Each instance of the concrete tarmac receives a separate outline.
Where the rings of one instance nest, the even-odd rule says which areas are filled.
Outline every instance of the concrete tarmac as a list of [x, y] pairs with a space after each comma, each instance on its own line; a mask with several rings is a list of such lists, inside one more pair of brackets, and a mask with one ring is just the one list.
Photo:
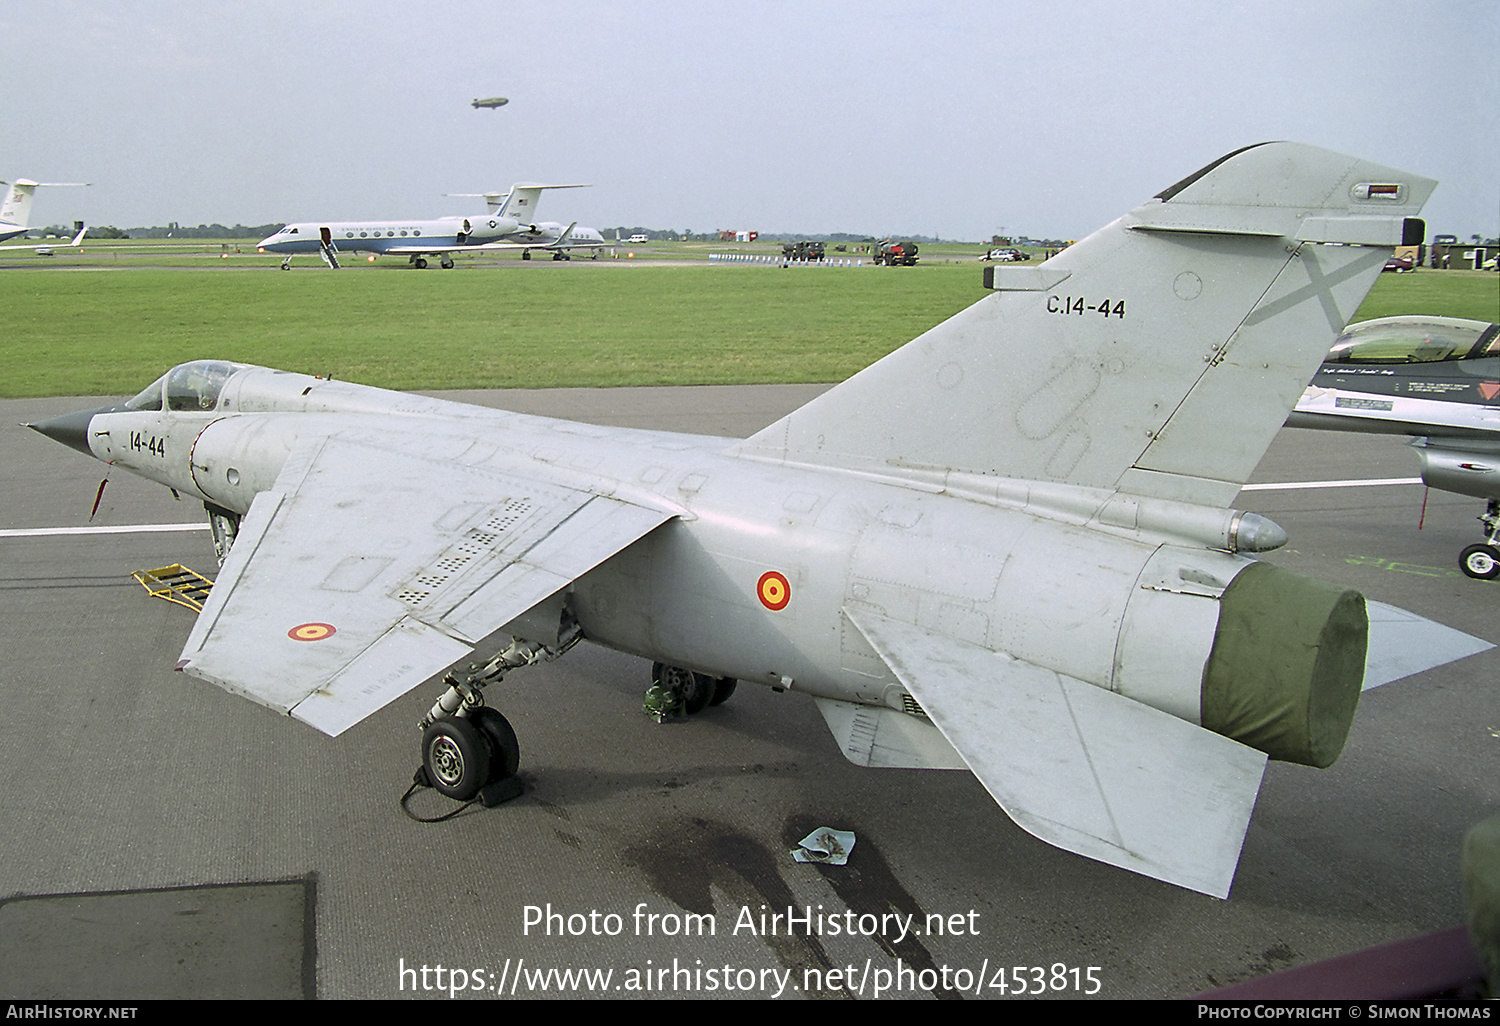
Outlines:
[[[846, 762], [808, 699], [744, 684], [729, 702], [687, 721], [657, 725], [640, 712], [649, 665], [585, 643], [559, 661], [516, 673], [487, 696], [518, 730], [526, 794], [494, 810], [476, 806], [443, 823], [414, 823], [397, 806], [418, 762], [415, 724], [437, 693], [425, 685], [335, 740], [172, 669], [194, 619], [190, 610], [148, 597], [128, 573], [179, 561], [213, 576], [214, 558], [206, 530], [38, 535], [15, 531], [86, 525], [104, 467], [18, 425], [104, 399], [0, 401], [0, 766], [7, 784], [0, 829], [0, 998], [601, 996], [955, 997], [1050, 996], [1178, 997], [1462, 922], [1457, 849], [1467, 827], [1500, 807], [1500, 649], [1367, 692], [1342, 759], [1329, 770], [1270, 764], [1229, 899], [1221, 902], [1057, 850], [1017, 828], [969, 773], [861, 769]], [[1479, 539], [1480, 502], [1433, 491], [1419, 532], [1422, 486], [1245, 491], [1235, 505], [1276, 519], [1292, 540], [1267, 558], [1498, 643], [1497, 584], [1469, 580], [1455, 568], [1458, 549]], [[457, 399], [602, 423], [743, 436], [809, 399], [820, 386], [445, 393]], [[1399, 439], [1283, 430], [1252, 480], [1277, 482], [1416, 477], [1416, 460]], [[112, 474], [93, 525], [202, 524], [202, 508], [124, 473]], [[787, 852], [820, 825], [855, 832], [849, 866], [798, 865]], [[410, 805], [425, 816], [446, 811], [447, 801], [424, 791]], [[822, 932], [786, 931], [788, 906]]]

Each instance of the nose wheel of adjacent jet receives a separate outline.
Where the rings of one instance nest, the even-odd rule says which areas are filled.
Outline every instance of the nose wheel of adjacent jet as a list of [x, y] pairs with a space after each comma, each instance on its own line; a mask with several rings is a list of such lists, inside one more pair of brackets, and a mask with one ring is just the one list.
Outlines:
[[1489, 544], [1482, 543], [1469, 546], [1462, 550], [1460, 558], [1460, 567], [1465, 574], [1473, 579], [1492, 580], [1500, 578], [1500, 550]]
[[1486, 542], [1467, 546], [1461, 553], [1459, 563], [1461, 569], [1468, 577], [1484, 580], [1500, 579], [1500, 500], [1492, 499], [1487, 503], [1486, 512], [1478, 518], [1485, 528]]

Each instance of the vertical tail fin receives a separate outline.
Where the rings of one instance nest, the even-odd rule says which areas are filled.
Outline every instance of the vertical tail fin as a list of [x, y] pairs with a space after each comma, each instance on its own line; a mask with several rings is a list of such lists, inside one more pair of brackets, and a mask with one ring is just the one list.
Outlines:
[[11, 183], [4, 202], [0, 206], [0, 222], [16, 227], [25, 228], [29, 226], [30, 213], [35, 189], [42, 186], [52, 187], [61, 186], [81, 186], [89, 183], [42, 183], [26, 179], [18, 179]]
[[1436, 182], [1299, 143], [1265, 143], [1225, 156], [1038, 267], [986, 267], [986, 283], [995, 292], [743, 443], [743, 455], [887, 471], [898, 468], [1019, 478], [1224, 505], [1253, 469], [1330, 346], [1355, 311]]
[[40, 183], [22, 179], [11, 184], [3, 204], [0, 208], [0, 222], [22, 228], [28, 227], [31, 207], [35, 189]]
[[496, 214], [513, 218], [522, 225], [535, 225], [537, 221], [536, 208], [541, 192], [546, 189], [574, 188], [589, 187], [581, 184], [561, 185], [544, 185], [528, 183], [516, 183]]

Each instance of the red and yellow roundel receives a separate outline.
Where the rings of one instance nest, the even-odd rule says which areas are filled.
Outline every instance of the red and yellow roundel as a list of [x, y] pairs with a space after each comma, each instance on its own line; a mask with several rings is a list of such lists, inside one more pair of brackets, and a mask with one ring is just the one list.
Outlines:
[[760, 577], [757, 587], [757, 595], [761, 603], [767, 608], [773, 611], [778, 611], [786, 607], [789, 602], [791, 592], [788, 580], [782, 573], [775, 571], [768, 571]]
[[294, 640], [310, 642], [322, 640], [333, 635], [337, 631], [332, 625], [324, 623], [305, 623], [294, 627], [287, 632], [289, 637]]

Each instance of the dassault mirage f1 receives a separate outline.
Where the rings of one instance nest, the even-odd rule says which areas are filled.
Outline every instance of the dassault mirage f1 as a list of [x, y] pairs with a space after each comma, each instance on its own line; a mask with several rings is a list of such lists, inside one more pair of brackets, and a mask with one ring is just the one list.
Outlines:
[[513, 187], [505, 202], [484, 217], [449, 217], [428, 221], [314, 222], [288, 224], [258, 244], [258, 251], [283, 254], [282, 270], [288, 270], [294, 254], [318, 254], [330, 268], [339, 269], [338, 254], [345, 252], [404, 255], [414, 268], [426, 269], [428, 256], [436, 256], [445, 270], [455, 266], [451, 253], [547, 248], [564, 243], [573, 226], [555, 238], [532, 221], [539, 196], [544, 189], [575, 188], [582, 186], [519, 183]]
[[1486, 512], [1479, 517], [1484, 529], [1484, 541], [1463, 548], [1458, 565], [1470, 578], [1500, 579], [1500, 324], [1432, 316], [1397, 316], [1352, 325], [1337, 340], [1287, 421], [1288, 426], [1409, 435], [1420, 459], [1422, 480], [1430, 487], [1487, 500]]
[[[1265, 143], [1228, 154], [1041, 265], [985, 268], [990, 295], [745, 441], [598, 427], [498, 411], [236, 363], [200, 361], [177, 366], [128, 402], [32, 424], [39, 432], [203, 501], [224, 557], [177, 667], [335, 736], [439, 673], [447, 687], [420, 725], [427, 782], [459, 800], [515, 781], [517, 739], [481, 690], [522, 666], [558, 656], [582, 639], [653, 660], [655, 681], [693, 711], [727, 696], [737, 680], [810, 695], [850, 761], [873, 767], [969, 768], [1024, 829], [1061, 848], [1211, 895], [1227, 896], [1268, 757], [1326, 767], [1342, 750], [1365, 674], [1369, 617], [1362, 595], [1252, 558], [1287, 539], [1267, 518], [1227, 508], [1396, 244], [1422, 230], [1415, 219], [1434, 181], [1298, 143]], [[481, 646], [493, 659], [458, 669]]]

